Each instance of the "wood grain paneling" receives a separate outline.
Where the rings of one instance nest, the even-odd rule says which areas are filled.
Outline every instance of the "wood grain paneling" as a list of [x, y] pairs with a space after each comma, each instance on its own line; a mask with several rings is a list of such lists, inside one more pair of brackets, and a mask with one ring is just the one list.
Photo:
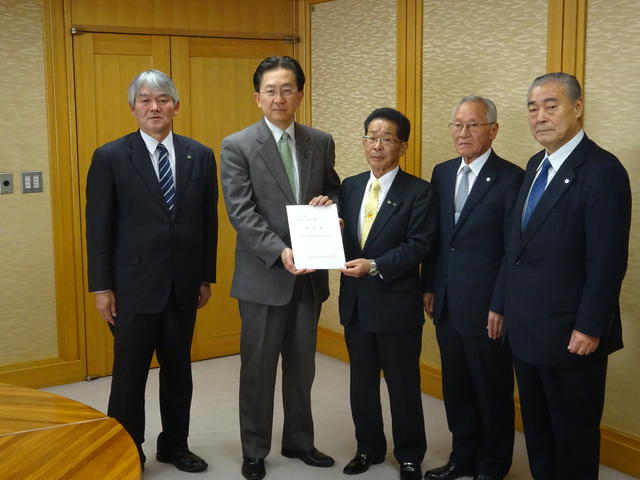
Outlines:
[[291, 33], [294, 20], [295, 0], [244, 0], [240, 1], [226, 0], [137, 0], [133, 2], [129, 0], [71, 0], [71, 16], [73, 25], [145, 28], [154, 28], [165, 29], [181, 29], [193, 31], [243, 32], [247, 34], [260, 33]]

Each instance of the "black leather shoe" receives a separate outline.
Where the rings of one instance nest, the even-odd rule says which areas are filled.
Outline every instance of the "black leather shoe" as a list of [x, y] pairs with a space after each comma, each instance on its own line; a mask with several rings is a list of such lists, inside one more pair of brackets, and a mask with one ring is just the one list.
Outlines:
[[242, 466], [242, 474], [245, 479], [250, 480], [261, 480], [265, 477], [266, 473], [265, 464], [263, 458], [244, 458]]
[[354, 475], [363, 473], [368, 470], [370, 465], [377, 464], [384, 462], [384, 458], [380, 459], [372, 459], [366, 454], [361, 453], [357, 453], [354, 457], [343, 469], [343, 473], [349, 475]]
[[156, 458], [160, 462], [173, 464], [179, 470], [187, 472], [201, 472], [207, 469], [208, 465], [202, 458], [188, 450], [179, 451], [170, 453], [157, 453]]
[[422, 480], [422, 473], [420, 464], [416, 462], [402, 462], [400, 466], [400, 480]]
[[427, 471], [424, 478], [428, 480], [453, 480], [465, 476], [475, 476], [475, 472], [470, 468], [450, 462], [449, 461], [446, 465], [433, 469]]
[[302, 460], [305, 464], [317, 467], [328, 467], [333, 466], [335, 462], [333, 458], [319, 451], [314, 446], [312, 449], [306, 452], [302, 452], [289, 450], [283, 448], [281, 452], [283, 456], [290, 458], [297, 458]]

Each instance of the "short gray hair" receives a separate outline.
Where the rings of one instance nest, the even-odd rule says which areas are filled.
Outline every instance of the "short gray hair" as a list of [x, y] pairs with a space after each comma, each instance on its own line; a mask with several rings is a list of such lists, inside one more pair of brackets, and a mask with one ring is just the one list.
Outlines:
[[489, 123], [497, 123], [497, 108], [493, 101], [485, 97], [480, 96], [476, 95], [467, 95], [460, 100], [453, 110], [452, 115], [452, 122], [455, 118], [456, 112], [461, 105], [468, 102], [482, 102], [485, 106], [487, 121]]
[[564, 92], [573, 103], [582, 98], [582, 91], [580, 83], [574, 75], [562, 72], [556, 72], [550, 73], [535, 78], [529, 87], [527, 97], [529, 98], [533, 89], [538, 86], [551, 82], [559, 82], [562, 84]]
[[137, 75], [130, 84], [128, 90], [128, 99], [129, 105], [133, 108], [135, 105], [135, 101], [141, 89], [145, 86], [147, 86], [153, 90], [170, 96], [173, 100], [175, 105], [179, 103], [179, 98], [176, 87], [170, 77], [158, 70], [146, 70]]

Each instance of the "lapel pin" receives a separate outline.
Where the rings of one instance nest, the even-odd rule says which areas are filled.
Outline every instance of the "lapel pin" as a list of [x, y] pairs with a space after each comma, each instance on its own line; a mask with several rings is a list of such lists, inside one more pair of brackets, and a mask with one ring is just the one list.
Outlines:
[[487, 182], [490, 182], [491, 180], [490, 176], [489, 178], [488, 176], [486, 179]]
[[191, 159], [193, 157], [191, 155], [187, 155], [187, 159]]
[[565, 185], [566, 184], [570, 183], [570, 181], [567, 177], [564, 181]]

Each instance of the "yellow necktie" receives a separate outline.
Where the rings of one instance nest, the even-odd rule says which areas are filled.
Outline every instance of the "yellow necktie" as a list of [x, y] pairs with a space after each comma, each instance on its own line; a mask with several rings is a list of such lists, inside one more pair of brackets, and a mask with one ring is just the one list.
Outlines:
[[361, 231], [361, 235], [360, 244], [363, 249], [367, 238], [378, 211], [379, 196], [380, 190], [380, 181], [376, 179], [371, 183], [364, 207], [364, 213]]

